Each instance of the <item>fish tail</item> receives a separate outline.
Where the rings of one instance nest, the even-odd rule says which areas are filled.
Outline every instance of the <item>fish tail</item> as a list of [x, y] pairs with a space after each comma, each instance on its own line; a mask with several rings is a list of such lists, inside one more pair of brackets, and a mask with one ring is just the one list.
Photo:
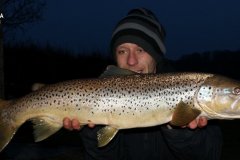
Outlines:
[[[15, 124], [14, 126], [10, 120], [6, 120], [6, 118], [3, 118], [4, 110], [5, 112], [4, 108], [6, 108], [10, 102], [11, 101], [7, 101], [0, 99], [0, 152], [2, 151], [11, 140], [14, 135], [19, 127], [18, 128]], [[8, 118], [11, 119], [11, 118], [12, 117]]]

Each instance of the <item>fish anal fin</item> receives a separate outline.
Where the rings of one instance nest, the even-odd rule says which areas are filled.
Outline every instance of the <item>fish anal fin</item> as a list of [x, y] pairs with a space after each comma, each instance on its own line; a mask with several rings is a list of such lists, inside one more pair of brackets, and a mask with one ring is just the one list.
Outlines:
[[110, 126], [106, 126], [102, 128], [97, 132], [98, 146], [98, 147], [102, 147], [106, 145], [114, 138], [118, 131], [118, 129]]
[[200, 115], [201, 111], [195, 108], [194, 108], [187, 104], [181, 101], [180, 103], [179, 101], [179, 103], [175, 109], [174, 113], [173, 114], [172, 120], [171, 120], [170, 124], [176, 126], [182, 126], [186, 125], [192, 121]]
[[31, 119], [32, 123], [33, 123], [34, 135], [35, 142], [38, 142], [43, 140], [47, 138], [55, 133], [61, 129], [62, 125], [62, 124], [58, 122], [58, 121], [53, 118], [47, 117], [36, 117]]

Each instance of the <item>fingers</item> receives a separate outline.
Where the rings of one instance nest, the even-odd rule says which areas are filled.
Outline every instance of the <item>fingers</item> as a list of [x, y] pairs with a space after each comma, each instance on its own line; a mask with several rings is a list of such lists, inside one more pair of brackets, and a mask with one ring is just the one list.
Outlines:
[[206, 126], [208, 122], [207, 118], [203, 117], [200, 117], [198, 121], [198, 127], [201, 128], [205, 127]]
[[188, 128], [193, 129], [197, 128], [197, 119], [194, 120], [187, 125]]
[[206, 126], [208, 121], [207, 120], [205, 117], [200, 117], [196, 119], [191, 122], [186, 126], [191, 129], [196, 129], [198, 126], [198, 128], [202, 128]]
[[63, 127], [66, 129], [71, 130], [75, 129], [76, 130], [80, 130], [81, 126], [80, 128], [80, 124], [78, 120], [76, 119], [72, 119], [72, 120], [67, 117], [66, 116], [63, 120]]
[[81, 126], [80, 128], [80, 122], [76, 119], [72, 119], [72, 128], [76, 130], [80, 130]]
[[71, 120], [67, 117], [66, 116], [63, 120], [63, 126], [65, 129], [72, 130], [73, 128], [72, 127]]
[[89, 122], [88, 127], [93, 128], [95, 127], [95, 124], [91, 123], [90, 124]]
[[[78, 119], [73, 119], [71, 120], [70, 118], [66, 117], [63, 119], [63, 126], [65, 129], [72, 130], [80, 130], [82, 126], [81, 125]], [[90, 121], [89, 120], [88, 127], [92, 128], [95, 127], [95, 124]]]

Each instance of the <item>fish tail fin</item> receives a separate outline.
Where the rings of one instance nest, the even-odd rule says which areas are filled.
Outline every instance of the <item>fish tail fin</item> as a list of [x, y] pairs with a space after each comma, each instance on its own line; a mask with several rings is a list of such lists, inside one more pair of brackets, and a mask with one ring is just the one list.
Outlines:
[[10, 102], [11, 101], [8, 101], [0, 99], [0, 152], [2, 151], [11, 140], [14, 135], [19, 127], [15, 125], [13, 125], [13, 124], [10, 120], [6, 120], [6, 118], [4, 118], [4, 108], [6, 108]]

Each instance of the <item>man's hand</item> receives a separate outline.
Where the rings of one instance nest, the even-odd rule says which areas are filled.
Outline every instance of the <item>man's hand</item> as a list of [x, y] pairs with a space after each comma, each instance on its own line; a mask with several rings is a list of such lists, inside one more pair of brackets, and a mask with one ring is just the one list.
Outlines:
[[196, 119], [189, 123], [186, 127], [191, 128], [189, 129], [194, 129], [198, 127], [198, 128], [202, 128], [206, 126], [208, 121], [207, 120], [205, 117], [200, 117]]
[[[66, 117], [63, 120], [63, 126], [65, 129], [72, 130], [80, 130], [82, 126], [81, 126], [79, 121], [77, 120], [79, 119], [73, 119], [71, 120], [70, 118]], [[207, 120], [205, 117], [201, 117], [199, 118], [198, 118], [189, 123], [187, 126], [185, 126], [183, 127], [187, 127], [191, 129], [202, 128], [206, 126], [208, 121]], [[95, 125], [96, 124], [90, 123], [89, 122], [88, 127], [93, 128]]]
[[[71, 120], [70, 118], [66, 117], [63, 119], [63, 126], [65, 129], [72, 130], [80, 130], [82, 126], [81, 127], [80, 123], [78, 119], [73, 119]], [[95, 125], [96, 124], [90, 123], [87, 125], [91, 128], [93, 128]]]

